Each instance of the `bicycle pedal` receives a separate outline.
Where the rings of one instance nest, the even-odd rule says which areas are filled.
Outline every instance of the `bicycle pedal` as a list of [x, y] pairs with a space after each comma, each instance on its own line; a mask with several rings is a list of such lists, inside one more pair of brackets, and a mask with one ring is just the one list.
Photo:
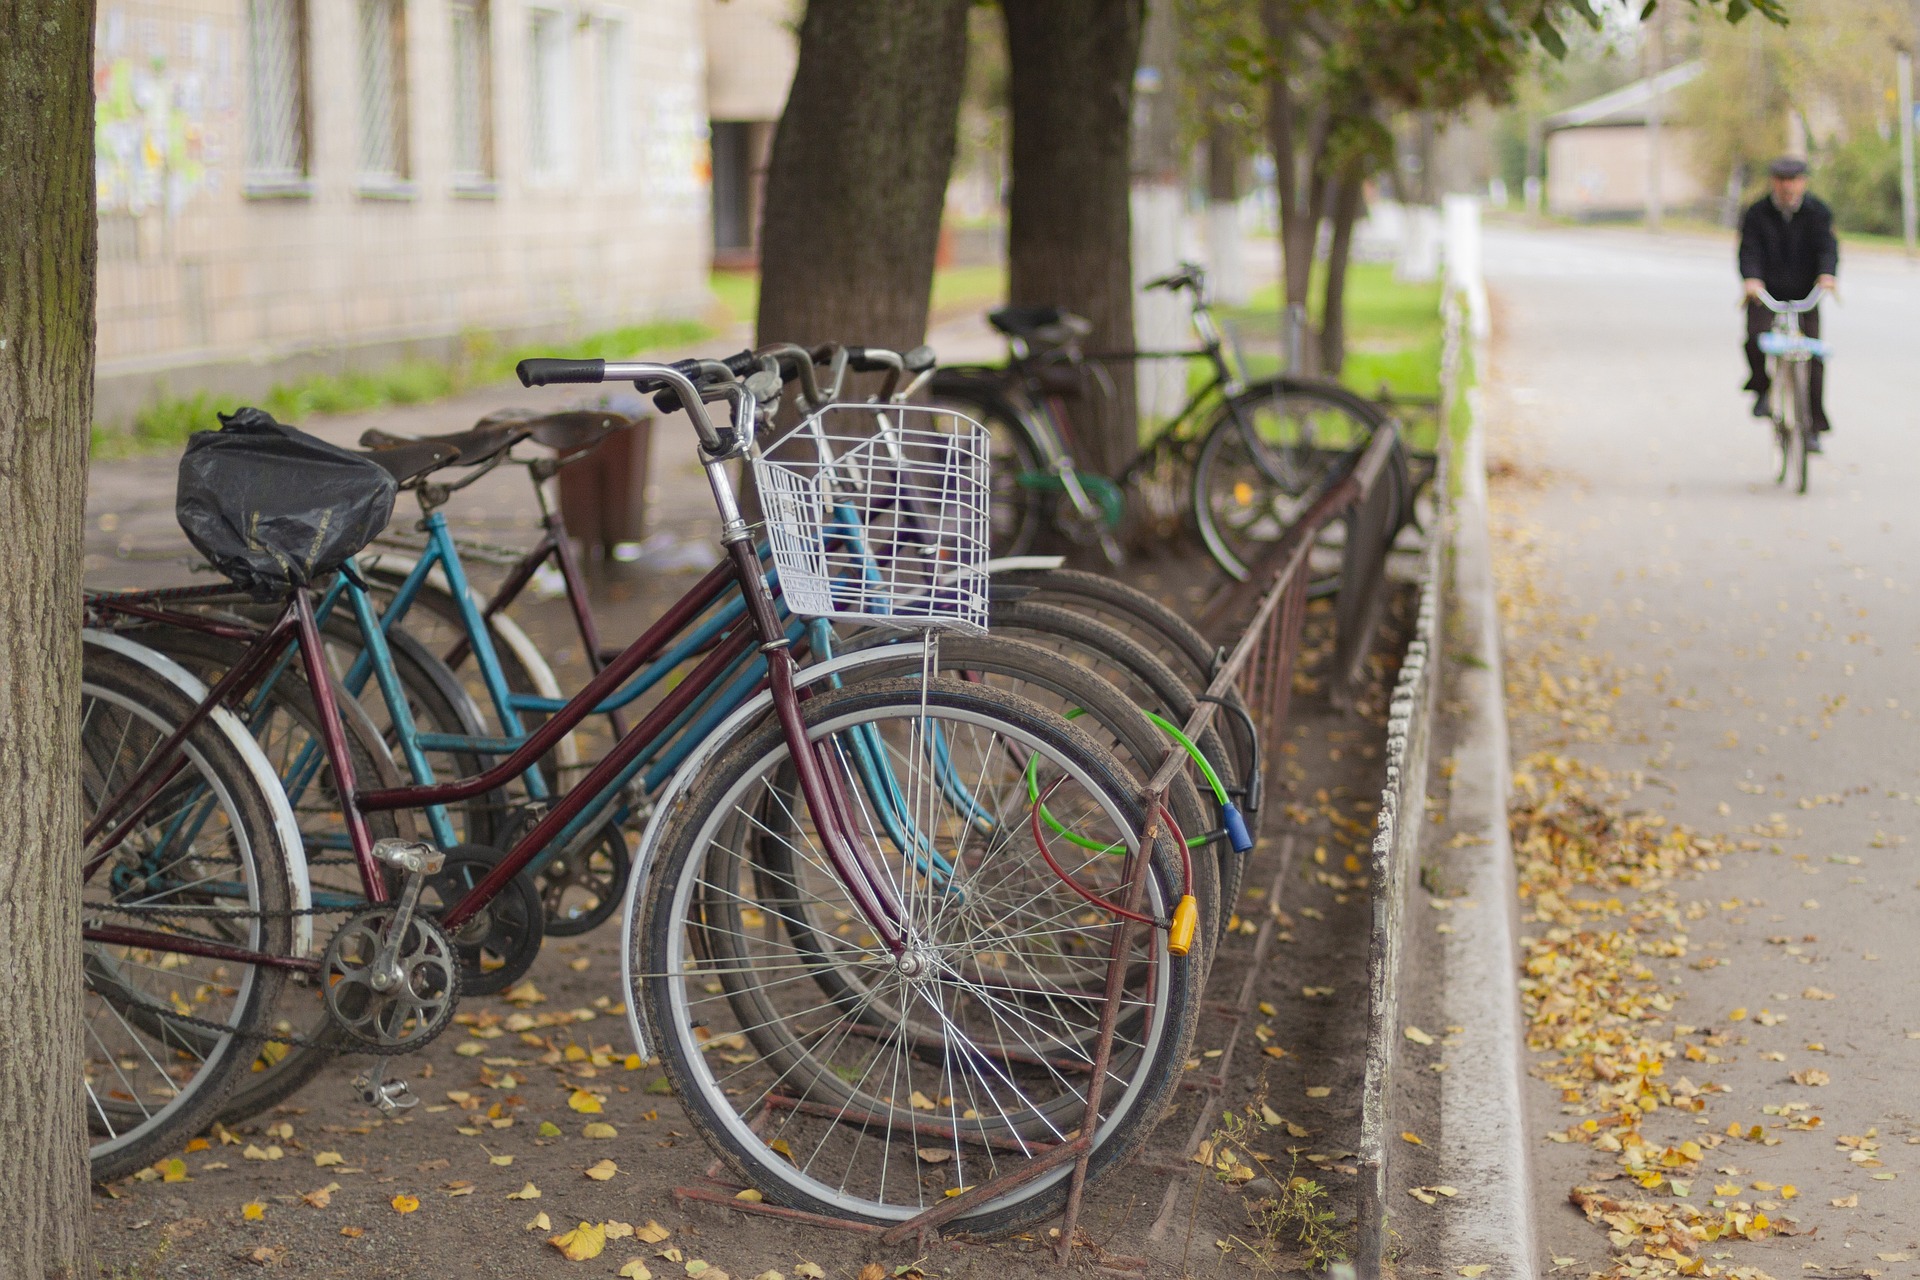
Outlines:
[[377, 1068], [355, 1077], [351, 1084], [362, 1103], [375, 1108], [384, 1116], [390, 1117], [416, 1107], [421, 1099], [412, 1093], [408, 1082], [403, 1079], [385, 1077], [384, 1070]]
[[377, 841], [372, 850], [373, 857], [384, 864], [414, 875], [433, 875], [441, 869], [445, 861], [444, 852], [427, 843], [390, 838]]

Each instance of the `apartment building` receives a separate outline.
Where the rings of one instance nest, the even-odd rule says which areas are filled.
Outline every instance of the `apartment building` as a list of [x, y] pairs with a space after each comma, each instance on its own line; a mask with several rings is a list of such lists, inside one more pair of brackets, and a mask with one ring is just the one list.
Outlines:
[[474, 335], [531, 341], [706, 310], [714, 230], [708, 67], [752, 68], [752, 94], [734, 93], [733, 118], [777, 119], [793, 64], [791, 25], [765, 19], [773, 0], [101, 0], [96, 37], [97, 167], [100, 231], [98, 404], [101, 421], [123, 420], [163, 388], [253, 394], [298, 373], [377, 365], [410, 353], [445, 358]]

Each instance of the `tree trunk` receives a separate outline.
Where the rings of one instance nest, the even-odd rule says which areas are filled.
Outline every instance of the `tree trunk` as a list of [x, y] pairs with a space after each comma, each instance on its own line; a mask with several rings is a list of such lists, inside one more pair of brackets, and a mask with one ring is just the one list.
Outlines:
[[1296, 107], [1291, 80], [1294, 46], [1298, 33], [1293, 0], [1268, 0], [1261, 6], [1269, 53], [1267, 132], [1275, 168], [1276, 195], [1279, 206], [1283, 260], [1283, 306], [1304, 305], [1307, 301], [1312, 242], [1299, 243], [1304, 211], [1296, 139]]
[[81, 1090], [80, 810], [78, 728], [80, 651], [78, 630], [87, 444], [91, 419], [96, 245], [92, 71], [93, 5], [85, 0], [8, 0], [0, 8], [0, 228], [0, 586], [0, 870], [0, 1101], [0, 1274], [28, 1280], [93, 1274], [86, 1241], [88, 1140]]
[[1243, 306], [1249, 295], [1240, 227], [1241, 171], [1243, 160], [1238, 137], [1228, 127], [1215, 123], [1208, 132], [1207, 149], [1209, 283], [1215, 301], [1228, 306]]
[[[1009, 300], [1016, 304], [1058, 304], [1092, 321], [1088, 350], [1128, 350], [1134, 346], [1130, 181], [1130, 136], [1134, 78], [1144, 18], [1143, 0], [1005, 0], [1010, 73], [1011, 145], [1009, 212]], [[1090, 464], [1111, 474], [1137, 450], [1137, 432], [1133, 378], [1119, 375], [1115, 403], [1097, 439], [1082, 439]]]
[[1331, 205], [1332, 232], [1324, 284], [1320, 340], [1320, 373], [1326, 377], [1337, 378], [1344, 366], [1345, 342], [1344, 317], [1344, 294], [1354, 226], [1361, 212], [1364, 180], [1352, 172], [1335, 179]]
[[945, 194], [956, 148], [956, 121], [964, 78], [968, 0], [810, 0], [801, 26], [798, 64], [787, 104], [776, 132], [769, 164], [762, 238], [758, 334], [761, 342], [792, 341], [808, 345], [831, 341], [905, 349], [924, 340]]

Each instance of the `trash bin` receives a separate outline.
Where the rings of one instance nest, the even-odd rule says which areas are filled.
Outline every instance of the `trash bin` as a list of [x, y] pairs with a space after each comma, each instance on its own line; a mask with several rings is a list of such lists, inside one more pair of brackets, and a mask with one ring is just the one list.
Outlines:
[[644, 536], [652, 422], [650, 417], [636, 417], [631, 426], [611, 433], [589, 457], [558, 470], [560, 512], [572, 537], [578, 541], [588, 565], [610, 566], [614, 561], [614, 548], [621, 543], [637, 543]]

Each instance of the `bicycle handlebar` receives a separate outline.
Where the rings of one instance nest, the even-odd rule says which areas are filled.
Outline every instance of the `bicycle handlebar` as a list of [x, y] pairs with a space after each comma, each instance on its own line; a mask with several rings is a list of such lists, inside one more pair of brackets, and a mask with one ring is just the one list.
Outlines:
[[[755, 396], [752, 389], [738, 381], [726, 362], [691, 360], [672, 365], [642, 362], [617, 362], [554, 358], [533, 358], [520, 361], [515, 370], [523, 386], [532, 387], [560, 383], [600, 383], [610, 381], [629, 381], [641, 392], [657, 391], [674, 396], [674, 410], [684, 405], [705, 452], [714, 456], [730, 453], [741, 439], [751, 440]], [[715, 428], [703, 405], [707, 397], [699, 383], [712, 376], [719, 379], [705, 389], [716, 392], [715, 399], [726, 398], [735, 404], [735, 426], [724, 433]]]
[[1825, 295], [1825, 287], [1817, 286], [1805, 298], [1792, 302], [1783, 302], [1773, 297], [1764, 287], [1758, 292], [1757, 298], [1763, 305], [1776, 314], [1799, 314], [1811, 311], [1818, 305]]

